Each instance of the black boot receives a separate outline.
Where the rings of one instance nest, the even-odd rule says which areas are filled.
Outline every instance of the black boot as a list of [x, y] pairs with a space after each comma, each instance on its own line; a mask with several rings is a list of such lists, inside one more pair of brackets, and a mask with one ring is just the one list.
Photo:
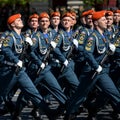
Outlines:
[[57, 115], [56, 117], [55, 112], [55, 110], [50, 109], [47, 104], [43, 101], [41, 101], [39, 105], [39, 107], [40, 111], [44, 112], [47, 116], [49, 119], [50, 120], [56, 120]]
[[88, 111], [88, 115], [87, 120], [97, 120], [96, 115], [97, 117], [97, 112], [101, 111], [100, 110], [100, 107], [96, 107], [96, 104], [94, 103], [90, 103], [87, 107]]
[[9, 111], [5, 105], [4, 106], [3, 108], [0, 108], [0, 116], [4, 115], [8, 113], [9, 113]]
[[120, 120], [119, 118], [119, 114], [117, 112], [113, 111], [110, 116], [111, 116], [112, 120]]
[[97, 120], [95, 116], [91, 114], [89, 114], [87, 118], [87, 120]]
[[65, 105], [62, 104], [61, 106], [60, 104], [56, 110], [56, 113], [55, 114], [59, 116], [62, 115], [64, 115], [65, 111], [66, 110]]
[[19, 116], [12, 116], [12, 120], [21, 120], [23, 119]]
[[35, 108], [34, 108], [30, 114], [30, 115], [34, 117], [35, 120], [41, 120], [41, 117], [39, 109]]
[[76, 116], [73, 114], [68, 114], [70, 115], [66, 114], [64, 118], [64, 120], [75, 120]]
[[16, 107], [15, 103], [14, 103], [11, 101], [5, 101], [5, 104], [7, 108], [11, 115], [13, 114], [15, 110], [15, 105]]

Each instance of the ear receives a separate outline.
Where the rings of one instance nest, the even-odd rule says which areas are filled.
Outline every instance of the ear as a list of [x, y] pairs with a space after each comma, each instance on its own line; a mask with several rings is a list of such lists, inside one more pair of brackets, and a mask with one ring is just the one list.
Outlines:
[[96, 27], [98, 25], [98, 21], [95, 21], [93, 22]]
[[13, 27], [15, 26], [14, 22], [10, 25]]

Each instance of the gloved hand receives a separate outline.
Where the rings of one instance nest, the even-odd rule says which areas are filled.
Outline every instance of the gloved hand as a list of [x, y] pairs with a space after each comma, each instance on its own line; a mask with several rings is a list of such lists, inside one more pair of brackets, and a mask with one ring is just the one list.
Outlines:
[[43, 63], [39, 66], [43, 69], [45, 68], [45, 64]]
[[116, 49], [115, 45], [111, 43], [109, 43], [109, 47], [112, 53], [114, 53]]
[[57, 43], [53, 41], [50, 42], [52, 43], [50, 43], [53, 48], [55, 49], [57, 45]]
[[77, 49], [78, 47], [78, 40], [74, 39], [73, 38], [73, 43], [76, 47]]
[[67, 67], [68, 64], [68, 60], [66, 59], [63, 64]]
[[21, 69], [23, 67], [23, 63], [20, 59], [17, 64], [17, 67], [18, 65]]
[[26, 37], [25, 41], [31, 46], [33, 45], [33, 42], [31, 38], [30, 37]]
[[101, 68], [100, 64], [96, 70], [96, 72], [100, 73], [102, 70], [102, 66]]

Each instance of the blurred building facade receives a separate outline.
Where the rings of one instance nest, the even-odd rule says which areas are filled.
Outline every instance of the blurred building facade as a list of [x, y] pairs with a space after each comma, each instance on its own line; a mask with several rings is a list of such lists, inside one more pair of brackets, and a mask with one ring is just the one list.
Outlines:
[[[35, 10], [39, 13], [43, 11], [47, 11], [50, 7], [51, 8], [55, 10], [56, 9], [60, 9], [64, 7], [70, 9], [71, 7], [77, 10], [78, 8], [79, 10], [79, 8], [84, 6], [85, 8], [84, 4], [84, 0], [37, 0], [39, 1], [35, 0], [37, 1], [30, 3], [30, 6], [31, 10]], [[117, 7], [115, 6], [119, 7], [120, 1], [120, 0], [103, 0], [104, 2], [100, 4], [97, 4], [93, 7], [96, 7], [98, 9], [106, 9], [112, 7]]]

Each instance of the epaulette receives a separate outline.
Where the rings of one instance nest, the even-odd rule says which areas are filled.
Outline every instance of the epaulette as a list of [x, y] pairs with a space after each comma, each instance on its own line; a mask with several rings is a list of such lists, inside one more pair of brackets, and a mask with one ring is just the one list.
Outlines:
[[13, 37], [14, 36], [12, 32], [10, 33], [9, 33], [7, 37], [10, 37], [8, 36]]
[[30, 29], [26, 32], [28, 32], [28, 34], [32, 34], [31, 30]]
[[36, 35], [38, 37], [40, 37], [40, 32], [37, 32]]
[[7, 32], [6, 30], [5, 35], [8, 36], [10, 32], [8, 30]]
[[51, 32], [52, 30], [52, 28], [48, 28], [48, 32]]
[[58, 32], [59, 34], [63, 34], [63, 30], [61, 28]]

